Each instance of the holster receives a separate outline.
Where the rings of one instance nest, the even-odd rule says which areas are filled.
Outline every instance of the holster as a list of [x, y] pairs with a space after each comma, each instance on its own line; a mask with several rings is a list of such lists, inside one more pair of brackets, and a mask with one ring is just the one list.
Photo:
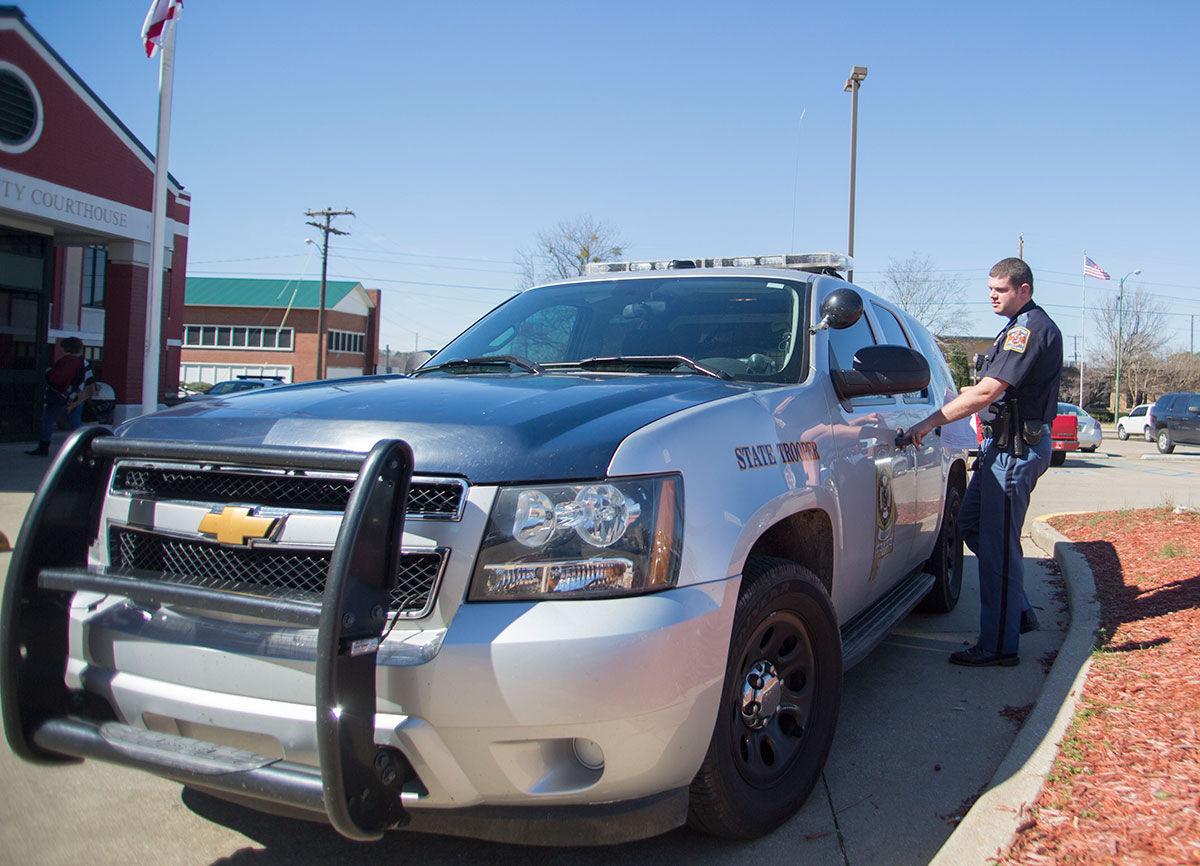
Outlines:
[[1041, 438], [1041, 424], [1022, 424], [1018, 403], [1014, 397], [994, 404], [990, 407], [994, 417], [991, 422], [984, 424], [984, 434], [992, 439], [996, 448], [1018, 458], [1022, 458], [1028, 455], [1028, 445], [1035, 444]]

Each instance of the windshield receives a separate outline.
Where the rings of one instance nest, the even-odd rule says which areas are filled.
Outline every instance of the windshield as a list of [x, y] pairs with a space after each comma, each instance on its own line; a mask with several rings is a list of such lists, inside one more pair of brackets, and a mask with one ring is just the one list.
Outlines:
[[543, 364], [601, 357], [681, 356], [735, 378], [759, 381], [798, 382], [803, 361], [804, 313], [808, 284], [751, 277], [674, 277], [597, 281], [549, 286], [526, 291], [497, 308], [444, 348], [426, 366], [442, 364], [452, 360], [508, 355]]

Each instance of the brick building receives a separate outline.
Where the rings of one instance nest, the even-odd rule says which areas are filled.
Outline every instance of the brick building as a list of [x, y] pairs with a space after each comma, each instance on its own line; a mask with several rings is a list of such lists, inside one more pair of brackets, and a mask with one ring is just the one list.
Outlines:
[[[43, 370], [53, 362], [56, 341], [68, 335], [82, 339], [101, 379], [117, 391], [117, 421], [140, 411], [152, 220], [154, 156], [13, 6], [0, 6], [0, 439], [30, 438], [43, 396]], [[190, 197], [173, 177], [169, 183], [159, 392], [174, 394], [179, 363]]]
[[[189, 277], [186, 282], [183, 340], [179, 366], [179, 381], [215, 383], [243, 375], [279, 376], [291, 383], [317, 379], [319, 281], [245, 278]], [[326, 378], [337, 378], [375, 373], [379, 342], [379, 289], [365, 289], [360, 282], [328, 281], [326, 293]]]

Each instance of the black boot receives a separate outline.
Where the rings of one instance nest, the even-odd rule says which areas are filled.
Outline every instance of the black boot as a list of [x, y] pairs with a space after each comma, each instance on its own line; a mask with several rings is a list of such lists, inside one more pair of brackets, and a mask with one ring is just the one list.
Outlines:
[[24, 452], [28, 455], [33, 456], [49, 456], [49, 442], [45, 441], [40, 441], [34, 449]]

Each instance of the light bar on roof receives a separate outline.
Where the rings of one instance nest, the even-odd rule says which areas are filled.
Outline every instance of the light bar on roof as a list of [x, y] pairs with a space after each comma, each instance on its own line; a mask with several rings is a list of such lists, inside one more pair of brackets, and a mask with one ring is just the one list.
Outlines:
[[[784, 254], [714, 258], [700, 258], [682, 261], [694, 263], [695, 268], [773, 268], [815, 272], [832, 271], [845, 272], [853, 267], [852, 259], [842, 254], [833, 252], [819, 252], [802, 254]], [[657, 261], [611, 262], [594, 262], [587, 265], [587, 275], [601, 275], [611, 273], [681, 269], [678, 264], [681, 259]]]

